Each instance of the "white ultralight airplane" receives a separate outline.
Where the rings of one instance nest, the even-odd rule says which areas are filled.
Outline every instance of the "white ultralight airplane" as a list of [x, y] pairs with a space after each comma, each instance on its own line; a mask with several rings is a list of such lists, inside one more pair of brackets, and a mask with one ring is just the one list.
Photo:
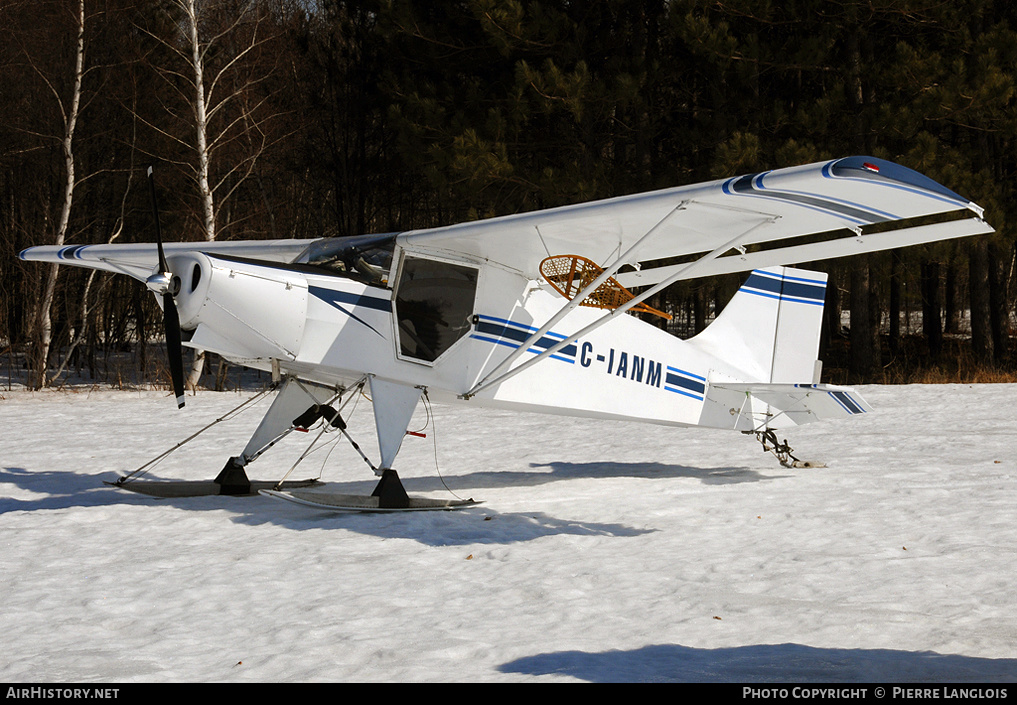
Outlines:
[[[377, 466], [360, 453], [381, 479], [371, 497], [336, 496], [278, 482], [268, 492], [293, 501], [342, 508], [389, 510], [447, 508], [472, 503], [409, 498], [392, 466], [421, 396], [481, 406], [679, 426], [704, 426], [753, 433], [785, 463], [794, 459], [785, 443], [777, 443], [774, 430], [825, 418], [849, 417], [871, 409], [853, 389], [821, 384], [818, 350], [827, 275], [785, 266], [991, 232], [980, 207], [913, 170], [873, 157], [852, 157], [699, 184], [436, 228], [388, 234], [306, 240], [162, 243], [156, 207], [157, 243], [32, 247], [20, 253], [23, 260], [54, 262], [123, 273], [145, 282], [163, 306], [174, 387], [179, 406], [184, 404], [180, 329], [192, 332], [186, 346], [215, 352], [235, 363], [271, 372], [279, 383], [276, 397], [248, 444], [201, 493], [244, 494], [256, 490], [243, 469], [284, 435], [320, 423], [323, 429], [346, 431], [338, 404], [344, 393], [366, 387], [373, 404], [380, 455]], [[749, 276], [722, 313], [700, 334], [684, 341], [631, 314], [662, 315], [644, 302], [678, 280], [745, 271]]]

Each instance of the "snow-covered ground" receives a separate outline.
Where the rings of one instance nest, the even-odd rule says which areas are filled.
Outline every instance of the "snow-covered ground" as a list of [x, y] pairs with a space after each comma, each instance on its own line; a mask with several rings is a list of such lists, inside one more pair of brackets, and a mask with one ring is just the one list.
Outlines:
[[[248, 393], [199, 393], [179, 412], [164, 392], [0, 392], [0, 680], [9, 682], [322, 681], [461, 681], [1014, 682], [1017, 678], [1017, 385], [945, 385], [862, 388], [877, 412], [847, 421], [814, 424], [786, 434], [800, 458], [827, 463], [823, 469], [784, 469], [751, 438], [742, 434], [484, 411], [437, 404], [427, 438], [407, 437], [397, 466], [410, 493], [438, 497], [469, 496], [485, 503], [455, 512], [367, 514], [321, 512], [265, 497], [156, 499], [104, 486], [248, 399]], [[151, 479], [207, 479], [242, 448], [268, 402], [206, 432], [155, 467]], [[370, 493], [374, 476], [342, 439], [298, 465], [293, 478], [320, 476], [343, 492]], [[295, 433], [249, 468], [253, 478], [278, 479], [289, 469], [311, 438]], [[365, 399], [350, 419], [354, 437], [376, 458], [369, 404]]]

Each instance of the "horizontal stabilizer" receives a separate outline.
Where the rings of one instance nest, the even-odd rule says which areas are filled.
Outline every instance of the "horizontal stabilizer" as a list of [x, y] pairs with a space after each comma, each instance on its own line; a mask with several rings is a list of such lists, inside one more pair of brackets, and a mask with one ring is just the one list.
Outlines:
[[767, 428], [779, 428], [827, 419], [845, 418], [869, 412], [873, 409], [855, 390], [845, 387], [821, 384], [791, 384], [737, 383], [724, 382], [708, 385], [700, 424], [710, 426], [745, 431], [755, 431]]

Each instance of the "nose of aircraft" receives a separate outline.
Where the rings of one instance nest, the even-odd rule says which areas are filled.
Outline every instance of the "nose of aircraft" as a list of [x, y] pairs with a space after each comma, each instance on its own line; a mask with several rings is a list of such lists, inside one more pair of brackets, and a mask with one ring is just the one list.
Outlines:
[[201, 253], [192, 252], [171, 257], [168, 262], [171, 280], [169, 288], [173, 295], [179, 315], [180, 326], [186, 330], [196, 328], [200, 314], [208, 294], [208, 288], [212, 278], [211, 273], [212, 268], [208, 257]]

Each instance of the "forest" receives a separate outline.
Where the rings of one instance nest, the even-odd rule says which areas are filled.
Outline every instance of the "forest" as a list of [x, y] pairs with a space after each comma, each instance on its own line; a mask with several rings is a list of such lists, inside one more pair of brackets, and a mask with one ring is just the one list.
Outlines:
[[[920, 171], [984, 207], [995, 234], [807, 265], [830, 274], [822, 347], [825, 382], [873, 383], [1015, 381], [1017, 366], [1013, 337], [1017, 255], [1017, 207], [1013, 199], [1017, 166], [1017, 4], [1000, 0], [460, 0], [456, 2], [301, 0], [0, 0], [0, 385], [59, 386], [71, 377], [103, 385], [166, 384], [160, 308], [141, 283], [124, 277], [21, 261], [17, 253], [29, 246], [155, 241], [155, 227], [146, 175], [151, 166], [159, 189], [162, 234], [183, 241], [324, 237], [400, 231], [656, 189], [858, 154], [888, 159]], [[677, 283], [652, 303], [674, 315], [669, 331], [685, 338], [703, 329], [736, 289], [741, 275]], [[218, 388], [231, 384], [226, 362], [208, 359], [191, 383]]]

